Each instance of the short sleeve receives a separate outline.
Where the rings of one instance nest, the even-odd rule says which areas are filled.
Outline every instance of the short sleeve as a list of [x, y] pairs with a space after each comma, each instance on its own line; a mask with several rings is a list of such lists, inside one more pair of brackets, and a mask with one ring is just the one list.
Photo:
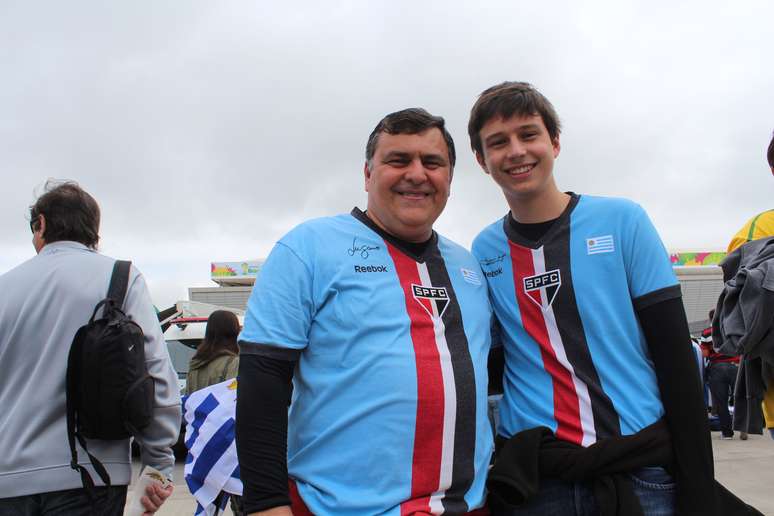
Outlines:
[[645, 211], [638, 205], [634, 205], [631, 217], [624, 228], [624, 258], [630, 294], [635, 306], [638, 310], [659, 302], [681, 296], [681, 291], [666, 250], [655, 228]]
[[279, 242], [275, 246], [263, 266], [249, 298], [242, 331], [239, 338], [243, 353], [252, 345], [268, 345], [274, 347], [300, 351], [306, 347], [314, 308], [312, 285], [312, 270], [296, 252], [283, 242]]

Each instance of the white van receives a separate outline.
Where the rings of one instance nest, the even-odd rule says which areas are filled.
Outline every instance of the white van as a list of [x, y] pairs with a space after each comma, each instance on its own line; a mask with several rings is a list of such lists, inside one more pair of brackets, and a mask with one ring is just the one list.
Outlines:
[[180, 317], [170, 321], [170, 325], [164, 333], [164, 336], [173, 366], [178, 375], [178, 382], [181, 392], [184, 390], [190, 361], [198, 346], [205, 336], [207, 317]]

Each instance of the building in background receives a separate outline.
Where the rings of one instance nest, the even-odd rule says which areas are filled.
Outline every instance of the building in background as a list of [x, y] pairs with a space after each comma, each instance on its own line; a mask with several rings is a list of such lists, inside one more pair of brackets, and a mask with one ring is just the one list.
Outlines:
[[[722, 271], [718, 265], [725, 256], [726, 252], [677, 250], [670, 252], [670, 259], [681, 286], [684, 304], [691, 332], [698, 333], [708, 325], [707, 315], [710, 309], [715, 307], [718, 297], [723, 288]], [[188, 289], [190, 301], [230, 308], [235, 310], [244, 311], [255, 280], [260, 273], [264, 259], [235, 262], [211, 262], [211, 280], [218, 286], [208, 287], [192, 287]]]

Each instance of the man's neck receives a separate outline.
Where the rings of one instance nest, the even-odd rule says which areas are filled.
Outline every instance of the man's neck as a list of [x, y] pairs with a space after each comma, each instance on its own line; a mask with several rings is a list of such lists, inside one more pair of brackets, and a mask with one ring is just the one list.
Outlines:
[[513, 218], [520, 223], [538, 223], [556, 219], [563, 213], [570, 201], [571, 196], [556, 189], [553, 189], [543, 194], [532, 197], [506, 198]]

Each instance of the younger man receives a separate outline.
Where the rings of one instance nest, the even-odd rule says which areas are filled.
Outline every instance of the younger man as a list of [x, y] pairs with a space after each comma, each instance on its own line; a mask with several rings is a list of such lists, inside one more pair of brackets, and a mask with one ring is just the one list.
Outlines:
[[[469, 124], [470, 144], [481, 167], [502, 188], [510, 213], [483, 230], [472, 245], [487, 278], [493, 307], [501, 325], [505, 351], [504, 396], [500, 409], [498, 459], [490, 477], [492, 510], [501, 514], [594, 514], [612, 504], [625, 514], [714, 514], [712, 451], [697, 372], [679, 287], [660, 239], [644, 210], [632, 201], [565, 193], [558, 189], [553, 174], [554, 161], [560, 153], [560, 123], [551, 103], [528, 83], [510, 81], [484, 90], [472, 109]], [[527, 502], [516, 509], [498, 507], [498, 499], [514, 500], [513, 491], [525, 486], [523, 480], [506, 479], [527, 460], [530, 443], [542, 451], [559, 448], [558, 455], [539, 454], [539, 487], [534, 483], [534, 496], [526, 489]], [[498, 493], [498, 481], [510, 487]]]

